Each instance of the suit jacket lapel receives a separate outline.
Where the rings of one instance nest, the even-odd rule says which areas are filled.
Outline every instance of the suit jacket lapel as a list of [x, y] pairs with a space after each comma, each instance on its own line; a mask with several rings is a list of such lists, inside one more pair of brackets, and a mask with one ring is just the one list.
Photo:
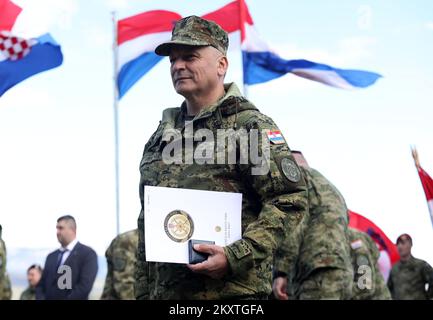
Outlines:
[[77, 243], [70, 253], [66, 260], [65, 260], [64, 264], [67, 264], [68, 265], [69, 260], [72, 259], [78, 255], [78, 250], [77, 250], [80, 244], [78, 241]]

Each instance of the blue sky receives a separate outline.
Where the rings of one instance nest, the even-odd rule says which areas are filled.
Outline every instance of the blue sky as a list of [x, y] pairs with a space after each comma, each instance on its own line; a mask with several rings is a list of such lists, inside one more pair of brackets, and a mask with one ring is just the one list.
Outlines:
[[[385, 76], [372, 87], [357, 91], [343, 91], [290, 75], [267, 83], [249, 87], [248, 96], [260, 110], [273, 118], [282, 131], [291, 148], [302, 150], [312, 166], [327, 176], [345, 196], [349, 208], [373, 220], [394, 240], [400, 233], [407, 232], [414, 236], [414, 255], [433, 263], [433, 253], [429, 247], [433, 240], [433, 229], [424, 195], [410, 153], [410, 144], [417, 145], [423, 167], [433, 176], [432, 124], [433, 52], [433, 1], [262, 1], [246, 0], [256, 28], [273, 49], [285, 58], [303, 58], [343, 68], [363, 69], [377, 72]], [[115, 234], [114, 169], [112, 90], [112, 28], [110, 12], [115, 8], [119, 18], [154, 9], [168, 9], [184, 15], [195, 14], [200, 15], [216, 9], [230, 1], [126, 1], [42, 0], [36, 1], [16, 0], [27, 15], [21, 26], [23, 32], [35, 37], [48, 30], [62, 46], [65, 61], [61, 67], [32, 77], [8, 91], [0, 100], [0, 219], [8, 248], [42, 248], [58, 246], [55, 234], [56, 217], [68, 213], [78, 219], [78, 238], [102, 254]], [[121, 232], [135, 227], [140, 207], [138, 193], [139, 174], [138, 167], [145, 142], [156, 128], [164, 108], [178, 106], [182, 100], [172, 89], [167, 60], [163, 60], [133, 87], [120, 102], [119, 117], [120, 134], [121, 210]], [[230, 51], [230, 69], [226, 80], [241, 83], [240, 51]]]

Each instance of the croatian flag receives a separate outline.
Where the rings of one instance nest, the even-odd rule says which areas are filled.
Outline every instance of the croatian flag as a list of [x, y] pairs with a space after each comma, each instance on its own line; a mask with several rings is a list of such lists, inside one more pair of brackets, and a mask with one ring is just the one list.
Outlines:
[[253, 21], [244, 0], [238, 0], [240, 13], [242, 45], [244, 83], [248, 85], [263, 83], [280, 77], [289, 73], [311, 80], [342, 89], [354, 89], [367, 87], [375, 83], [382, 76], [373, 72], [358, 70], [339, 69], [331, 66], [302, 59], [292, 60], [286, 60], [280, 57], [274, 52], [270, 48], [260, 37], [254, 26]]
[[271, 130], [266, 133], [270, 142], [274, 144], [280, 144], [284, 143], [284, 139], [280, 131], [271, 131]]
[[117, 26], [117, 48], [118, 52], [117, 75], [117, 83], [119, 99], [145, 74], [159, 62], [163, 57], [157, 55], [153, 52], [158, 45], [171, 39], [171, 31], [177, 21], [183, 17], [174, 12], [162, 10], [155, 10], [135, 15], [118, 21]]
[[431, 220], [433, 225], [433, 179], [429, 176], [427, 172], [422, 169], [420, 165], [417, 168], [422, 185], [426, 196]]
[[379, 227], [370, 220], [361, 215], [349, 210], [349, 227], [356, 229], [368, 234], [374, 240], [377, 245], [379, 249], [380, 255], [378, 262], [380, 270], [386, 282], [387, 280], [393, 264], [399, 261], [400, 257], [396, 246]]
[[48, 33], [37, 38], [27, 39], [17, 36], [10, 32], [13, 28], [18, 17], [22, 9], [9, 0], [0, 0], [0, 97], [9, 89], [20, 82], [36, 74], [56, 67], [62, 64], [63, 58], [60, 47]]
[[[305, 60], [284, 60], [270, 50], [266, 43], [262, 40], [253, 25], [253, 21], [244, 0], [235, 0], [219, 9], [202, 16], [203, 18], [216, 22], [229, 34], [230, 50], [237, 46], [240, 41], [243, 57], [243, 82], [248, 85], [262, 83], [282, 76], [289, 72], [302, 77], [336, 87], [347, 89], [360, 88], [366, 87], [374, 83], [381, 76], [375, 73], [357, 70], [344, 70]], [[175, 12], [163, 10], [154, 10], [135, 15], [118, 21], [117, 28], [117, 50], [118, 55], [117, 76], [117, 84], [119, 99], [144, 75], [160, 61], [164, 58], [154, 54], [154, 49], [163, 42], [169, 41], [171, 37], [171, 31], [176, 21], [182, 19], [181, 15]]]

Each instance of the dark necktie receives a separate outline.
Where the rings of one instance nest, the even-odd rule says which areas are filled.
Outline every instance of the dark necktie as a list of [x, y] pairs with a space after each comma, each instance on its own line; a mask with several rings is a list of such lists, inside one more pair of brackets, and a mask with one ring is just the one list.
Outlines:
[[62, 261], [63, 256], [68, 250], [66, 249], [64, 250], [59, 252], [57, 260], [57, 265], [56, 269], [57, 271], [60, 266]]

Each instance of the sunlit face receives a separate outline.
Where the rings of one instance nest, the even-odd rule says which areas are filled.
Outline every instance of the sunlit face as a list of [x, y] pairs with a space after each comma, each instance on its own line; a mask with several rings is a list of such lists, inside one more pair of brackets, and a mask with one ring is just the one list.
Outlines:
[[57, 232], [57, 238], [61, 245], [64, 247], [66, 246], [75, 239], [76, 234], [70, 223], [69, 223], [65, 220], [59, 220], [61, 221], [57, 222], [56, 228]]
[[28, 282], [31, 287], [36, 287], [41, 277], [41, 275], [40, 271], [36, 268], [33, 268], [28, 271], [27, 276]]
[[172, 47], [169, 58], [171, 65], [170, 69], [173, 85], [177, 93], [187, 98], [195, 96], [205, 95], [215, 89], [220, 81], [220, 77], [224, 75], [227, 69], [227, 59], [216, 49], [210, 46], [199, 47], [191, 46], [179, 46]]
[[402, 237], [399, 241], [397, 245], [397, 246], [400, 256], [405, 257], [411, 254], [411, 250], [412, 244], [410, 240], [406, 237]]

